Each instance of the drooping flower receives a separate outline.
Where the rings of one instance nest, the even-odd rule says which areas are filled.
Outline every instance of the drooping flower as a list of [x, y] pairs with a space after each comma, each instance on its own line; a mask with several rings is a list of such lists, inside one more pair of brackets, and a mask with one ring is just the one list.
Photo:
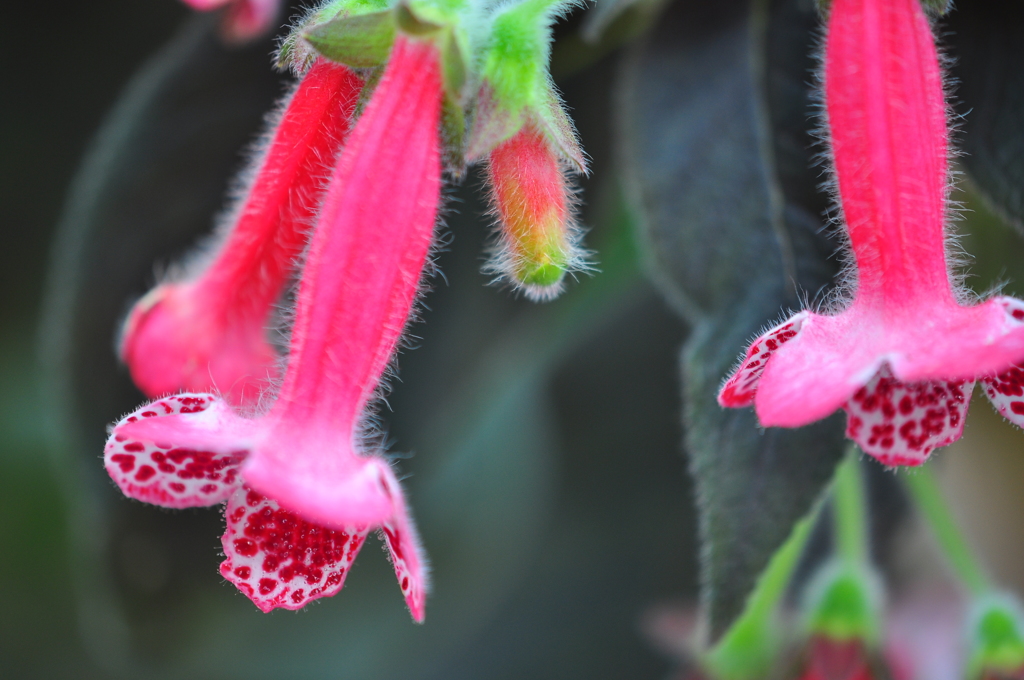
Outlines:
[[189, 6], [200, 11], [209, 11], [227, 6], [222, 25], [222, 33], [227, 40], [233, 42], [245, 42], [258, 37], [269, 31], [280, 11], [281, 0], [182, 0]]
[[311, 243], [300, 285], [286, 373], [277, 399], [267, 412], [251, 418], [238, 414], [225, 400], [212, 394], [181, 394], [146, 405], [114, 426], [105, 451], [107, 471], [128, 496], [168, 507], [208, 505], [227, 500], [223, 573], [265, 611], [275, 607], [298, 608], [312, 599], [337, 592], [367, 532], [380, 527], [413, 618], [422, 621], [427, 583], [424, 559], [400, 487], [388, 462], [368, 450], [364, 420], [410, 315], [430, 249], [440, 194], [439, 124], [442, 92], [439, 53], [435, 43], [399, 36], [383, 76], [337, 161]]
[[1024, 373], [1016, 365], [1024, 359], [1024, 301], [999, 295], [981, 303], [966, 303], [949, 276], [945, 227], [948, 216], [948, 127], [941, 72], [933, 35], [919, 0], [834, 0], [830, 10], [825, 55], [825, 101], [839, 199], [855, 267], [852, 300], [840, 313], [801, 312], [754, 340], [736, 371], [724, 384], [718, 400], [725, 407], [755, 406], [762, 426], [799, 427], [825, 417], [842, 406], [848, 413], [847, 436], [885, 464], [919, 465], [934, 448], [954, 442], [961, 434], [974, 382], [980, 379], [997, 409], [1018, 425], [1024, 425]]
[[136, 385], [148, 396], [156, 397], [180, 391], [204, 391], [216, 389], [235, 406], [255, 402], [277, 373], [278, 356], [266, 337], [274, 309], [307, 242], [307, 233], [322, 196], [323, 185], [345, 137], [362, 82], [351, 69], [322, 59], [309, 70], [288, 98], [251, 183], [233, 215], [231, 229], [210, 263], [195, 275], [161, 284], [136, 303], [126, 320], [119, 351]]

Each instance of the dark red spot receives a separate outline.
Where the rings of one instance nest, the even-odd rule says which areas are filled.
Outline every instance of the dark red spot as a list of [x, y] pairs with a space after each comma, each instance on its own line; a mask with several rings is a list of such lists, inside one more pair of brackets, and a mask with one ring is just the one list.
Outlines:
[[251, 568], [247, 566], [242, 566], [235, 569], [234, 572], [235, 575], [242, 579], [246, 579], [250, 578], [251, 574]]
[[387, 537], [389, 545], [397, 560], [404, 560], [404, 558], [400, 543], [400, 535], [398, 531], [389, 529], [387, 526], [382, 526], [383, 531]]
[[252, 557], [256, 555], [258, 548], [255, 542], [246, 538], [242, 538], [234, 540], [234, 546], [235, 552], [245, 557]]
[[261, 595], [267, 595], [277, 587], [278, 581], [274, 579], [266, 578], [262, 578], [259, 582], [258, 587]]
[[183, 493], [186, 488], [184, 484], [175, 482], [169, 484], [169, 488], [173, 491], [179, 493]]
[[145, 451], [145, 445], [140, 442], [130, 442], [123, 447], [125, 451], [130, 452], [137, 453]]
[[111, 461], [119, 466], [122, 472], [127, 473], [134, 469], [135, 463], [135, 458], [133, 455], [119, 454], [111, 455]]
[[140, 414], [143, 418], [147, 418], [154, 417], [158, 415], [155, 411], [149, 410], [150, 411], [145, 411]]
[[150, 479], [156, 475], [156, 470], [152, 467], [148, 465], [143, 465], [137, 470], [135, 477], [138, 481], [144, 482]]

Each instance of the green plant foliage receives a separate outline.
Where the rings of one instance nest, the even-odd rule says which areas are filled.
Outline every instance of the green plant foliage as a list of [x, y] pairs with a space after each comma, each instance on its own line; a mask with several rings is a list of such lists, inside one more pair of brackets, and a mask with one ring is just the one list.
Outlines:
[[822, 214], [827, 202], [817, 189], [818, 173], [811, 168], [810, 89], [807, 84], [818, 19], [813, 9], [795, 1], [733, 1], [717, 3], [676, 3], [629, 58], [618, 97], [626, 182], [641, 213], [645, 254], [650, 270], [669, 300], [695, 326], [682, 354], [686, 440], [702, 523], [704, 594], [713, 640], [737, 618], [760, 572], [822, 493], [844, 449], [840, 416], [798, 430], [760, 429], [752, 410], [723, 410], [716, 402], [718, 387], [750, 340], [766, 325], [800, 304], [802, 294], [815, 299], [835, 274], [835, 263], [828, 258], [835, 246], [822, 235]]

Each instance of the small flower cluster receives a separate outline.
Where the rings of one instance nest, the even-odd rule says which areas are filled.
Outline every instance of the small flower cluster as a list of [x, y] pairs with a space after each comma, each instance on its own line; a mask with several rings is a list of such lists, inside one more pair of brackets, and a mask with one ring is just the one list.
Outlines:
[[834, 0], [830, 5], [824, 57], [825, 110], [837, 194], [850, 250], [852, 299], [839, 311], [798, 313], [756, 338], [718, 395], [724, 407], [754, 406], [762, 426], [799, 427], [828, 416], [841, 407], [847, 411], [847, 436], [886, 465], [919, 465], [935, 449], [960, 438], [975, 382], [979, 382], [997, 410], [1017, 425], [1024, 425], [1024, 300], [999, 295], [976, 303], [956, 287], [948, 267], [946, 225], [949, 218], [949, 130], [940, 63], [929, 21], [919, 0]]
[[[112, 426], [105, 450], [106, 470], [127, 496], [164, 507], [182, 508], [226, 503], [221, 573], [264, 611], [300, 608], [311, 600], [338, 592], [368, 533], [380, 529], [413, 619], [422, 621], [428, 584], [426, 561], [400, 484], [367, 422], [417, 300], [433, 247], [444, 169], [459, 177], [469, 162], [486, 162], [500, 234], [494, 271], [540, 300], [556, 295], [566, 272], [583, 265], [566, 173], [584, 170], [583, 156], [547, 74], [551, 26], [564, 5], [534, 0], [500, 7], [481, 19], [470, 6], [422, 0], [394, 5], [344, 0], [328, 2], [309, 12], [282, 44], [279, 61], [292, 66], [300, 80], [282, 105], [243, 197], [228, 221], [220, 247], [196, 269], [156, 287], [132, 308], [118, 346], [136, 384], [153, 399]], [[237, 0], [228, 8], [226, 30], [236, 35], [254, 33], [275, 15], [275, 2]], [[280, 358], [267, 333], [278, 317], [277, 308], [294, 277], [299, 279], [286, 356]], [[206, 10], [225, 2], [191, 2]]]

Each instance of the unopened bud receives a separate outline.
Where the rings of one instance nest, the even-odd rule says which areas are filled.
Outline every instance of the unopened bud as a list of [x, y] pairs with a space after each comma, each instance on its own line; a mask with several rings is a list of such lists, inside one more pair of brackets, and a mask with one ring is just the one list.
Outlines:
[[1024, 680], [1024, 616], [1018, 603], [1007, 595], [986, 597], [976, 604], [970, 625], [970, 637], [971, 651], [967, 676], [971, 680]]
[[579, 229], [574, 220], [571, 189], [566, 178], [566, 172], [562, 162], [547, 140], [533, 125], [527, 124], [514, 135], [494, 149], [489, 155], [488, 178], [492, 192], [493, 211], [498, 221], [499, 231], [492, 258], [485, 271], [509, 280], [533, 300], [551, 300], [561, 292], [566, 272], [586, 269], [585, 254], [578, 246]]

